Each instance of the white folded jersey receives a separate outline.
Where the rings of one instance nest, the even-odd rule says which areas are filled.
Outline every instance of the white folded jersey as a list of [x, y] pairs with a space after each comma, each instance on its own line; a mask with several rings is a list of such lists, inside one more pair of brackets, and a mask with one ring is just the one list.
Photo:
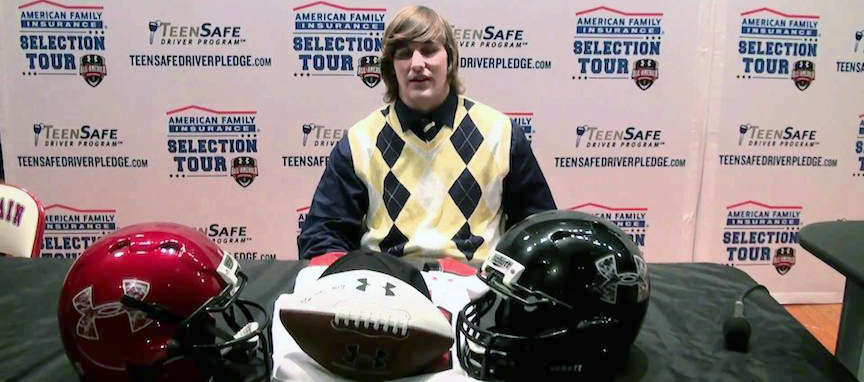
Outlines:
[[[279, 320], [274, 318], [272, 326], [273, 356], [274, 368], [271, 381], [349, 381], [332, 373], [320, 365], [305, 353], [301, 349]], [[450, 314], [448, 318], [455, 333], [456, 318], [463, 307], [472, 299], [479, 297], [489, 289], [477, 276], [462, 276], [440, 271], [422, 271], [422, 275], [431, 295], [434, 304]], [[455, 341], [450, 350], [449, 361], [452, 368], [444, 371], [397, 379], [396, 381], [473, 381], [462, 369], [456, 357]], [[303, 292], [305, 287], [319, 278], [328, 266], [308, 266], [299, 272], [295, 282], [295, 292]], [[285, 302], [291, 298], [289, 294], [283, 294], [275, 302], [273, 312], [275, 317]]]

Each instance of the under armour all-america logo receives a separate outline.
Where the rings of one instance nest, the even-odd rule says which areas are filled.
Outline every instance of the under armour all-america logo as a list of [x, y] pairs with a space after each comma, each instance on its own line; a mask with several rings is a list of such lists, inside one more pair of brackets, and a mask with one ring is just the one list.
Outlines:
[[[149, 325], [153, 320], [147, 317], [146, 313], [136, 310], [129, 310], [118, 301], [105, 303], [97, 306], [93, 306], [93, 286], [89, 286], [73, 296], [73, 308], [81, 314], [76, 326], [76, 332], [78, 336], [93, 340], [100, 340], [96, 323], [97, 319], [109, 318], [125, 314], [128, 318], [131, 331], [136, 332]], [[122, 283], [124, 294], [139, 300], [143, 300], [149, 292], [151, 286], [148, 282], [132, 279], [124, 279]]]
[[637, 301], [641, 301], [647, 297], [648, 285], [646, 277], [647, 268], [642, 258], [634, 255], [634, 261], [636, 265], [636, 272], [618, 272], [615, 256], [611, 254], [594, 262], [599, 273], [605, 279], [594, 288], [599, 292], [601, 300], [611, 304], [615, 304], [617, 300], [619, 286], [638, 286], [638, 291]]

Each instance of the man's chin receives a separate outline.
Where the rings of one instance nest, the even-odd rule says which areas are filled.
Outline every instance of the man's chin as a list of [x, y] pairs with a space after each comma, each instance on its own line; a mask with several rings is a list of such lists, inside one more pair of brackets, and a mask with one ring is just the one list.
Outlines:
[[405, 103], [409, 105], [414, 105], [418, 108], [422, 108], [429, 105], [434, 102], [434, 97], [429, 94], [411, 94], [406, 98]]

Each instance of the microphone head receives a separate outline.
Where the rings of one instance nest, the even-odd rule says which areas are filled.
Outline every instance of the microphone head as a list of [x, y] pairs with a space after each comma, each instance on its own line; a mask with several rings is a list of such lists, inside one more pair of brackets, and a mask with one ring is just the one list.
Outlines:
[[727, 350], [746, 352], [748, 348], [748, 344], [751, 331], [749, 323], [743, 317], [738, 316], [727, 319], [723, 326], [724, 338]]

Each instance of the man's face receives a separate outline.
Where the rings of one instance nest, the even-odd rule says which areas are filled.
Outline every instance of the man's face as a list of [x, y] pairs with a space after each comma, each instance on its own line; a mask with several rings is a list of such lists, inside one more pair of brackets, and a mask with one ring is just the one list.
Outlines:
[[406, 105], [415, 110], [423, 112], [429, 112], [441, 104], [448, 95], [450, 86], [447, 76], [448, 55], [443, 45], [438, 42], [411, 42], [398, 48], [394, 52], [393, 62], [399, 88], [399, 97]]

